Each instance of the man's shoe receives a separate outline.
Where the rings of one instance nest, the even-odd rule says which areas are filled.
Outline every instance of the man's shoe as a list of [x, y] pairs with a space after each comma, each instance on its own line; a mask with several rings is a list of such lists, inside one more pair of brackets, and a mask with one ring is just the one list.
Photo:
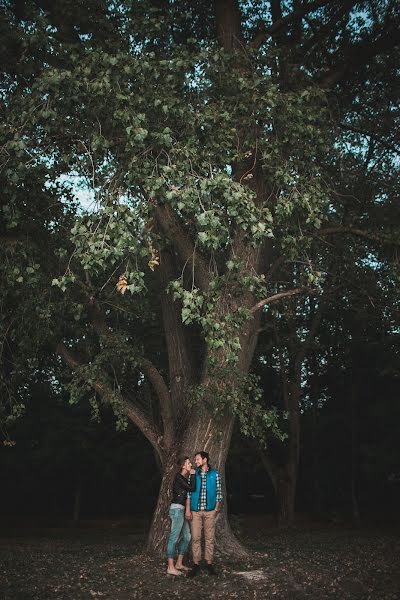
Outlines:
[[206, 565], [207, 573], [212, 576], [216, 576], [217, 574], [213, 565], [212, 564], [208, 564]]
[[198, 564], [194, 564], [192, 568], [188, 573], [188, 577], [194, 577], [198, 575], [200, 571], [200, 565]]

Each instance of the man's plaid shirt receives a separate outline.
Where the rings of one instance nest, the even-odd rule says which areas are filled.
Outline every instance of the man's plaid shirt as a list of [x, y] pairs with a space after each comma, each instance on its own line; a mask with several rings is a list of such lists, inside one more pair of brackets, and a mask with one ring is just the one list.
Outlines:
[[[199, 498], [198, 511], [206, 510], [207, 506], [207, 478], [206, 476], [207, 472], [203, 472], [201, 469], [200, 473], [201, 483]], [[217, 502], [222, 502], [222, 490], [221, 479], [218, 471], [216, 471], [216, 498]], [[191, 496], [190, 492], [188, 492], [188, 498], [192, 497]]]

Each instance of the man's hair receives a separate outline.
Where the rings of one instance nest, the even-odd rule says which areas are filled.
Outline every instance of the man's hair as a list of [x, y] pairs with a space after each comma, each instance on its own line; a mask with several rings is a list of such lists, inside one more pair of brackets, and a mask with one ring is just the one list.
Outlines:
[[200, 451], [195, 453], [195, 457], [196, 455], [200, 455], [202, 458], [203, 459], [207, 459], [207, 464], [209, 464], [209, 453], [205, 451]]
[[180, 457], [179, 457], [176, 464], [180, 467], [182, 468], [184, 464], [188, 459], [190, 460], [188, 456], [182, 456]]

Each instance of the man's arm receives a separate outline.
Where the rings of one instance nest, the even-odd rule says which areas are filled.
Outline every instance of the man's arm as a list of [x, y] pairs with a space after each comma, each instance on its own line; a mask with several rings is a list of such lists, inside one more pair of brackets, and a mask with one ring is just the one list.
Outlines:
[[190, 508], [190, 494], [188, 494], [186, 501], [185, 518], [188, 520], [192, 520], [192, 514]]
[[216, 511], [219, 511], [221, 507], [223, 499], [222, 494], [222, 485], [221, 478], [218, 471], [216, 473], [216, 484], [217, 492], [216, 497], [217, 501], [216, 506]]

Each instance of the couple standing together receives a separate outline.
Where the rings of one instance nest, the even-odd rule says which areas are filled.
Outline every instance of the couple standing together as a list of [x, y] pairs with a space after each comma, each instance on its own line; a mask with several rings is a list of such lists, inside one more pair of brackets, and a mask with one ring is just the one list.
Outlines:
[[[193, 568], [187, 573], [192, 578], [200, 572], [202, 530], [204, 529], [206, 571], [211, 575], [216, 575], [213, 564], [216, 517], [222, 503], [222, 494], [221, 479], [217, 470], [210, 467], [209, 462], [209, 453], [202, 451], [195, 454], [195, 461], [196, 469], [192, 469], [192, 463], [188, 457], [184, 457], [177, 462], [180, 469], [175, 478], [173, 486], [173, 492], [169, 515], [171, 519], [171, 529], [167, 546], [168, 568], [167, 573], [171, 575], [181, 575], [183, 570], [190, 570], [182, 564], [184, 556], [190, 541], [192, 539]], [[179, 540], [178, 556], [175, 564], [176, 546]]]

